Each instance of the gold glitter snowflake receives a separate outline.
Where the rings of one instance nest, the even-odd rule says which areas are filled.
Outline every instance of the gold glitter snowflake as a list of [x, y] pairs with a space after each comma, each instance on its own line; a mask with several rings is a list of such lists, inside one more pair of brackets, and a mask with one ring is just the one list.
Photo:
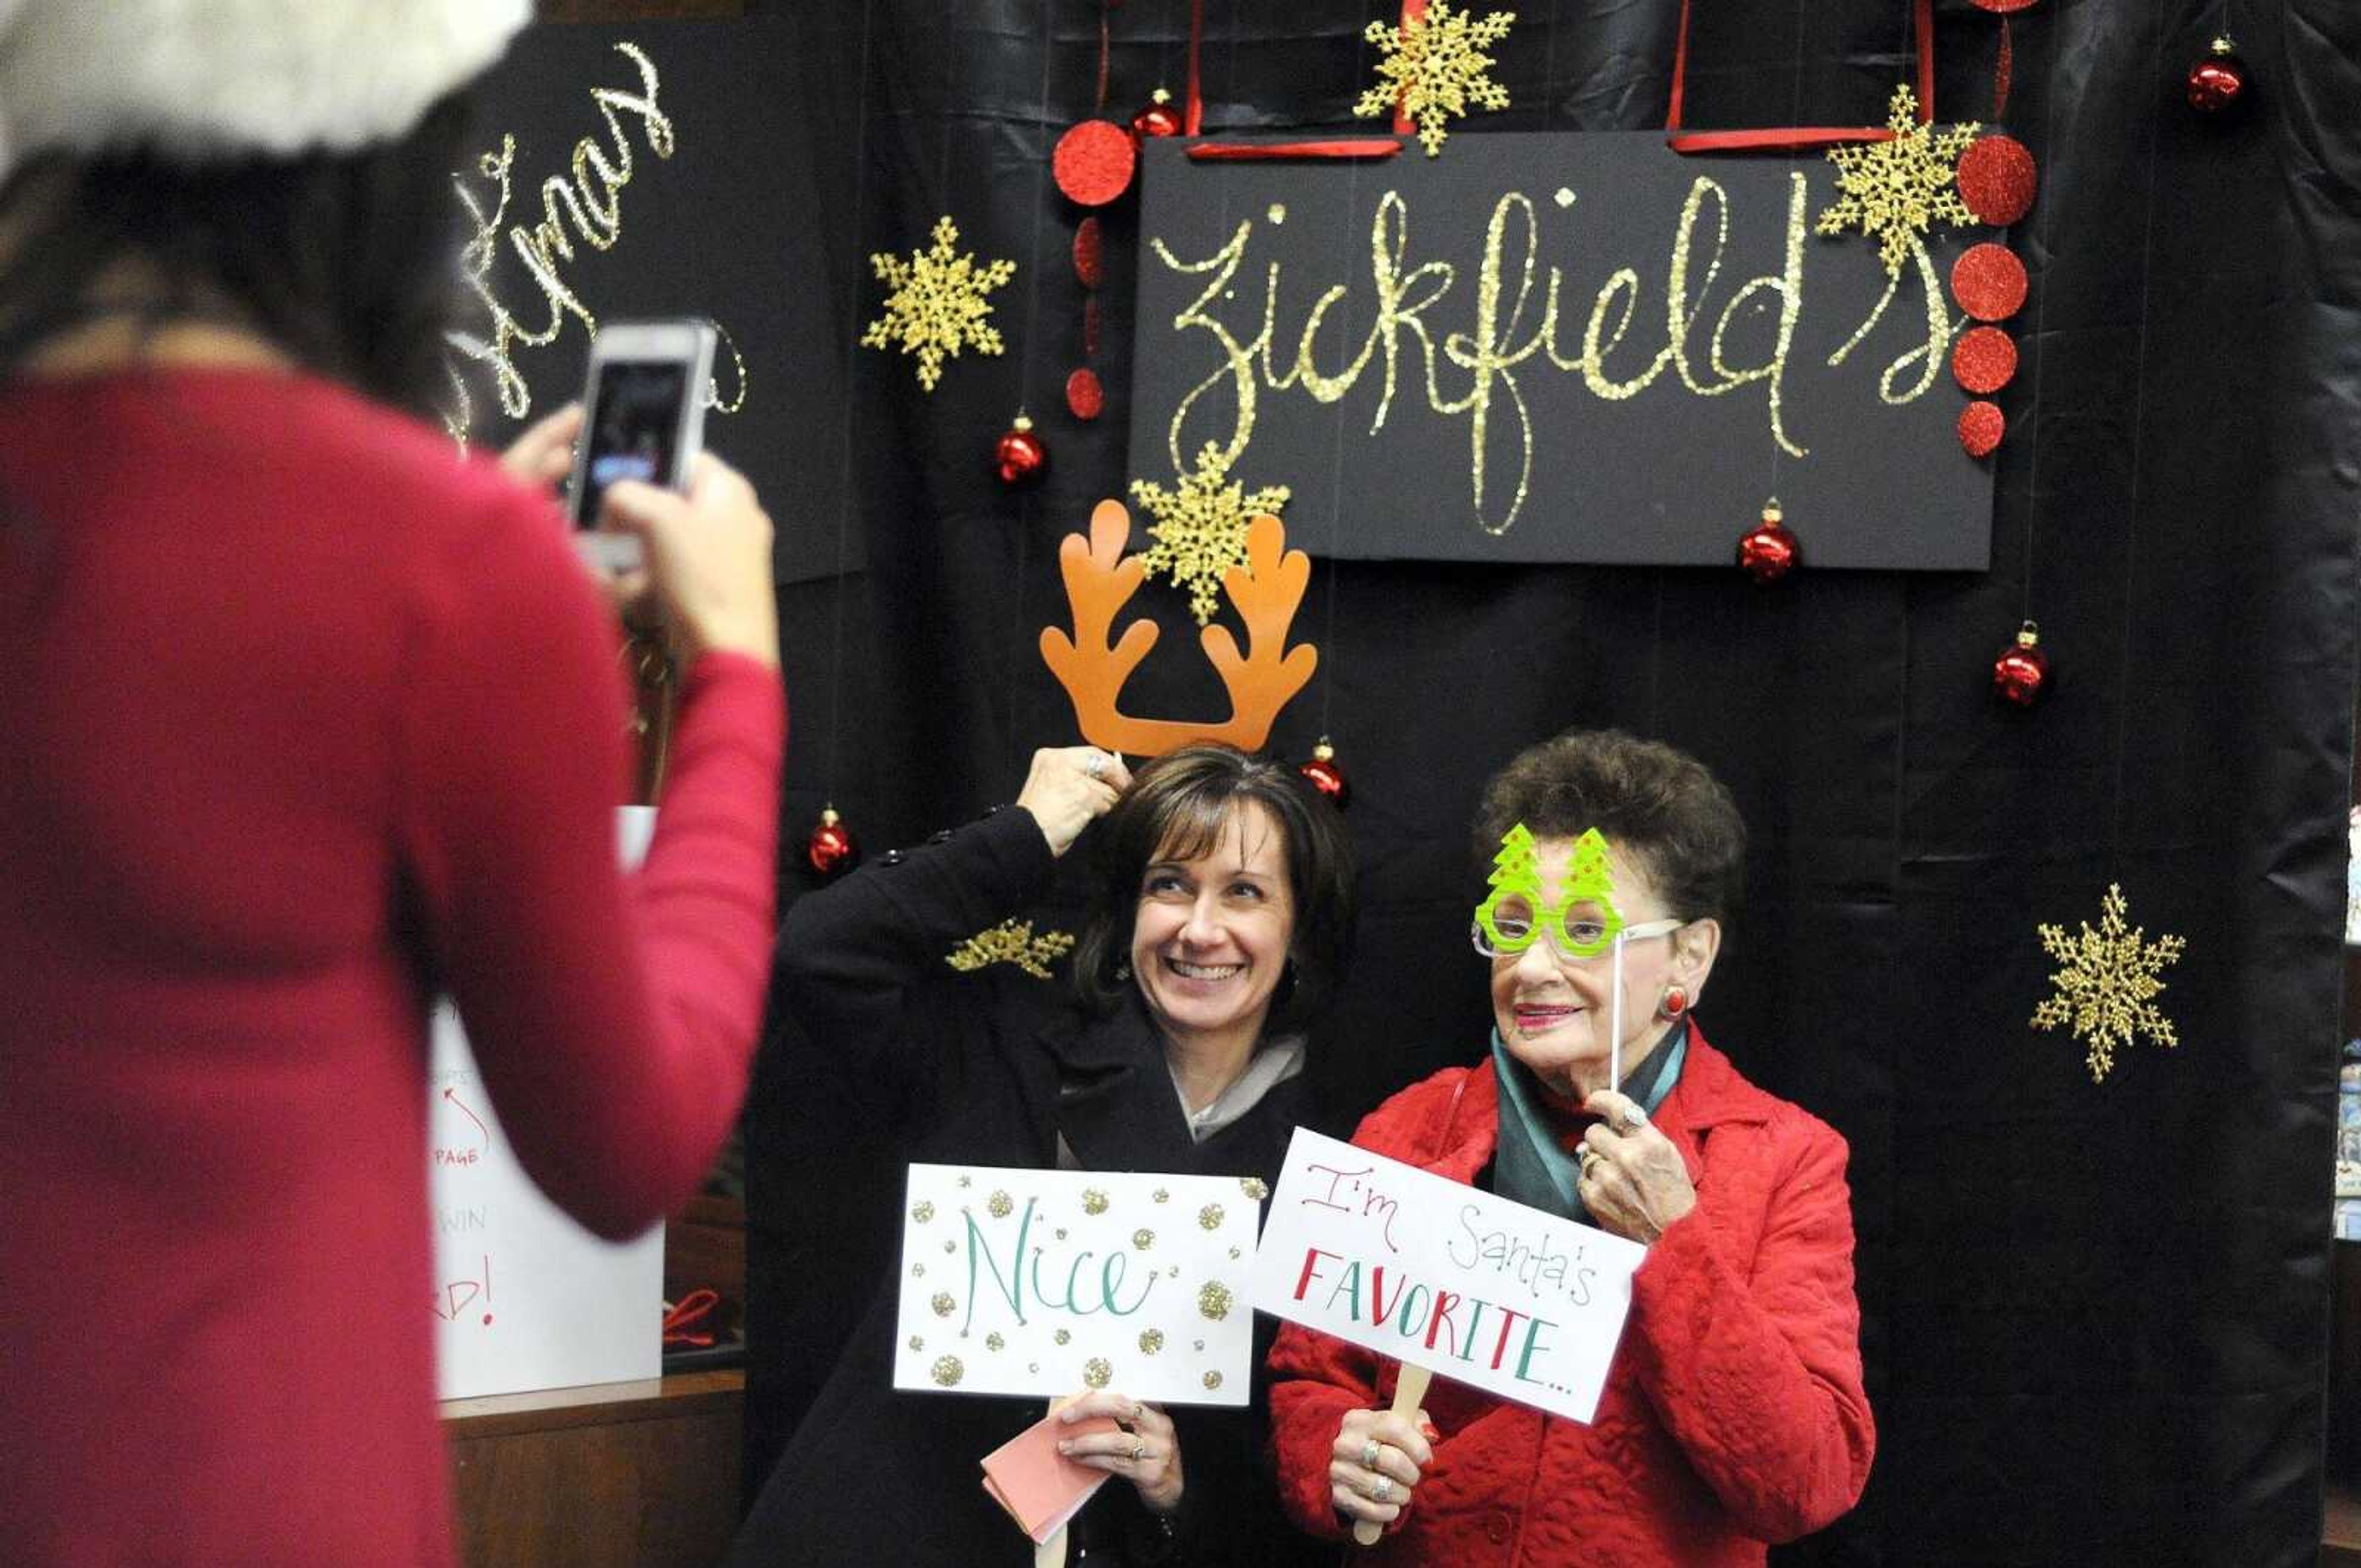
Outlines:
[[987, 1204], [989, 1213], [995, 1218], [1006, 1218], [1013, 1211], [1014, 1205], [1012, 1197], [1005, 1190], [994, 1190], [991, 1195]]
[[1085, 1214], [1095, 1215], [1104, 1212], [1109, 1208], [1109, 1198], [1103, 1190], [1091, 1189], [1083, 1190], [1082, 1201]]
[[1259, 1177], [1249, 1176], [1240, 1179], [1241, 1189], [1248, 1199], [1257, 1201], [1268, 1197], [1269, 1188]]
[[1218, 604], [1217, 592], [1225, 571], [1246, 565], [1246, 528], [1253, 516], [1278, 513], [1291, 495], [1285, 486], [1267, 487], [1246, 494], [1242, 483], [1225, 482], [1232, 460], [1210, 441], [1200, 455], [1196, 471], [1180, 477], [1178, 491], [1169, 492], [1157, 484], [1135, 479], [1128, 490], [1158, 521], [1148, 532], [1157, 543], [1140, 557], [1146, 576], [1151, 579], [1161, 571], [1176, 585], [1190, 589], [1191, 612], [1201, 626], [1209, 623]]
[[915, 1205], [911, 1212], [912, 1218], [917, 1223], [924, 1223], [930, 1222], [934, 1215], [935, 1211], [932, 1202], [922, 1201]]
[[1894, 134], [1891, 140], [1835, 148], [1827, 155], [1838, 167], [1840, 199], [1818, 216], [1815, 230], [1824, 236], [1839, 234], [1850, 225], [1881, 240], [1881, 258], [1890, 277], [1898, 278], [1902, 268], [1934, 222], [1969, 225], [1978, 221], [1960, 199], [1955, 187], [1956, 162], [1981, 127], [1973, 121], [1939, 134], [1917, 122], [1916, 96], [1906, 84], [1895, 87], [1887, 126]]
[[1447, 136], [1446, 118], [1467, 115], [1470, 100], [1484, 109], [1503, 110], [1510, 104], [1507, 90], [1486, 75], [1495, 60], [1483, 49], [1503, 39], [1515, 14], [1495, 13], [1477, 18], [1443, 0], [1435, 0], [1422, 18], [1404, 21], [1398, 28], [1380, 21], [1368, 23], [1364, 38], [1385, 52], [1378, 67], [1378, 83], [1367, 91], [1354, 106], [1356, 116], [1373, 117], [1392, 113], [1399, 103], [1402, 114], [1418, 125], [1418, 137], [1430, 157], [1436, 156]]
[[1219, 1282], [1209, 1282], [1201, 1288], [1198, 1299], [1199, 1310], [1203, 1317], [1211, 1321], [1221, 1321], [1226, 1317], [1234, 1300], [1233, 1293], [1225, 1285]]
[[931, 249], [913, 252], [908, 258], [874, 252], [870, 258], [877, 277], [891, 287], [882, 317], [868, 325], [860, 342], [864, 346], [899, 349], [918, 355], [918, 381], [930, 393], [939, 378], [943, 358], [972, 345], [983, 354], [999, 356], [1005, 347], [999, 332], [986, 323], [992, 309], [984, 297], [1014, 277], [1015, 263], [1003, 259], [980, 265], [972, 253], [959, 256], [953, 248], [959, 231], [947, 214], [933, 227]]
[[933, 1381], [940, 1387], [949, 1387], [958, 1386], [963, 1376], [963, 1365], [957, 1356], [946, 1355], [938, 1359], [929, 1370]]
[[988, 1350], [996, 1353], [1004, 1349], [1005, 1343], [1004, 1336], [998, 1331], [987, 1333], [985, 1343]]
[[1086, 1386], [1093, 1389], [1104, 1389], [1112, 1380], [1113, 1371], [1110, 1362], [1104, 1357], [1093, 1357], [1087, 1360], [1084, 1365], [1083, 1379]]
[[1222, 1373], [1218, 1370], [1208, 1370], [1202, 1376], [1202, 1385], [1207, 1391], [1215, 1391], [1221, 1387], [1224, 1380]]
[[1137, 1340], [1138, 1346], [1143, 1354], [1152, 1355], [1159, 1354], [1165, 1343], [1165, 1335], [1161, 1330], [1151, 1328], [1141, 1332]]
[[1218, 1230], [1224, 1223], [1225, 1215], [1223, 1206], [1216, 1204], [1209, 1204], [1201, 1209], [1198, 1218], [1199, 1225], [1205, 1231], [1211, 1232]]
[[949, 1292], [938, 1292], [932, 1297], [929, 1305], [938, 1317], [949, 1317], [957, 1306], [954, 1299]]
[[1151, 1229], [1142, 1228], [1135, 1231], [1131, 1239], [1135, 1248], [1145, 1251], [1152, 1247], [1155, 1238], [1155, 1234]]
[[1071, 951], [1076, 939], [1070, 934], [1052, 929], [1035, 936], [1031, 922], [1011, 918], [963, 940], [948, 955], [947, 961], [955, 971], [971, 972], [998, 962], [1011, 963], [1028, 975], [1044, 980], [1051, 979], [1049, 963]]
[[2183, 938], [2167, 934], [2152, 943], [2144, 942], [2144, 928], [2125, 927], [2126, 903], [2118, 885], [2111, 883], [2103, 904], [2103, 922], [2097, 932], [2082, 922], [2079, 939], [2070, 939], [2060, 927], [2043, 923], [2037, 927], [2044, 949], [2063, 966], [2050, 977], [2057, 993], [2038, 1004], [2030, 1022], [2045, 1031], [2066, 1024], [2073, 1036], [2089, 1042], [2087, 1060], [2094, 1083], [2102, 1082], [2113, 1065], [2115, 1047], [2131, 1045], [2136, 1035], [2145, 1035], [2167, 1048], [2178, 1044], [2173, 1025], [2152, 1003], [2166, 987], [2158, 971], [2180, 959], [2185, 944]]

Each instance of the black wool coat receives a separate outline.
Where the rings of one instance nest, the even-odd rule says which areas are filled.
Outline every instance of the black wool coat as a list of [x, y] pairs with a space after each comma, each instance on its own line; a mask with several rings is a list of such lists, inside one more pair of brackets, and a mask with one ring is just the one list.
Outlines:
[[[1061, 971], [1046, 982], [1005, 963], [962, 974], [946, 961], [961, 940], [1031, 908], [1049, 886], [1055, 862], [1032, 816], [1009, 807], [935, 842], [873, 863], [795, 904], [782, 926], [774, 1005], [793, 1013], [793, 1038], [851, 1061], [875, 1105], [889, 1107], [908, 1160], [1055, 1169], [1060, 1135], [1083, 1168], [1277, 1178], [1305, 1084], [1301, 1076], [1274, 1088], [1246, 1117], [1199, 1143], [1191, 1138], [1153, 1025], [1137, 1000], [1106, 1016], [1084, 1013]], [[1033, 1546], [981, 1488], [980, 1459], [1043, 1415], [1041, 1399], [898, 1391], [891, 1387], [899, 1277], [895, 1266], [873, 1278], [870, 1306], [762, 1488], [728, 1560], [731, 1564], [905, 1565], [908, 1568], [1027, 1568]], [[1266, 1321], [1258, 1321], [1252, 1402], [1244, 1409], [1173, 1408], [1186, 1481], [1183, 1504], [1169, 1529], [1144, 1508], [1128, 1482], [1111, 1478], [1071, 1525], [1071, 1568], [1114, 1568], [1163, 1563], [1261, 1568], [1329, 1560], [1334, 1550], [1298, 1534], [1280, 1516], [1267, 1464]], [[867, 1201], [899, 1210], [899, 1169], [878, 1172]]]

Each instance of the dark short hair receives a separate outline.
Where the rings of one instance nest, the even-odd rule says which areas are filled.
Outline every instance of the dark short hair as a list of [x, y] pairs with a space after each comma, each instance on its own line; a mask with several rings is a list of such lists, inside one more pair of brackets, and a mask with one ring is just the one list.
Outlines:
[[1676, 917], [1729, 921], [1738, 906], [1746, 842], [1745, 828], [1730, 792], [1698, 761], [1675, 748], [1616, 730], [1576, 729], [1527, 748], [1488, 783], [1473, 826], [1477, 866], [1489, 868], [1510, 827], [1521, 822], [1536, 839], [1572, 838], [1594, 827], [1620, 850], [1638, 860]]
[[1217, 742], [1195, 742], [1167, 751], [1135, 769], [1132, 785], [1091, 832], [1093, 888], [1075, 953], [1074, 983], [1085, 1004], [1109, 1011], [1137, 991], [1119, 972], [1127, 959], [1146, 869], [1159, 857], [1193, 858], [1216, 848], [1235, 810], [1249, 802], [1264, 807], [1282, 835], [1295, 919], [1290, 951], [1294, 977], [1275, 990], [1268, 1031], [1299, 1028], [1332, 997], [1349, 960], [1355, 924], [1353, 857], [1339, 815], [1290, 765]]
[[445, 386], [444, 334], [462, 303], [456, 261], [464, 228], [452, 183], [472, 118], [465, 88], [433, 104], [407, 136], [356, 151], [189, 161], [142, 147], [82, 159], [57, 153], [32, 159], [0, 187], [0, 216], [24, 228], [13, 259], [0, 272], [0, 378], [15, 370], [44, 340], [105, 310], [91, 288], [116, 262], [137, 258], [159, 277], [162, 296], [138, 305], [150, 323], [193, 317], [256, 331], [308, 369], [423, 416]]

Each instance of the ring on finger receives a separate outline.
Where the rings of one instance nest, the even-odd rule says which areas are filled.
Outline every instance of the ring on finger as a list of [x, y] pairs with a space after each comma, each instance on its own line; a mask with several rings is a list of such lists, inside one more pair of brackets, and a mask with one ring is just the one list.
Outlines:
[[1104, 753], [1093, 751], [1082, 768], [1087, 777], [1096, 780], [1104, 773], [1106, 764], [1106, 759]]
[[1148, 1446], [1145, 1442], [1135, 1442], [1130, 1457], [1136, 1463], [1144, 1461], [1148, 1452]]
[[1360, 1463], [1363, 1468], [1373, 1470], [1377, 1468], [1381, 1446], [1378, 1440], [1372, 1438], [1365, 1442], [1360, 1453]]
[[1381, 1504], [1389, 1500], [1392, 1495], [1394, 1484], [1390, 1476], [1379, 1475], [1371, 1486], [1368, 1494], [1371, 1500]]
[[1620, 1121], [1620, 1130], [1627, 1135], [1637, 1131], [1648, 1124], [1645, 1112], [1637, 1105], [1626, 1106]]

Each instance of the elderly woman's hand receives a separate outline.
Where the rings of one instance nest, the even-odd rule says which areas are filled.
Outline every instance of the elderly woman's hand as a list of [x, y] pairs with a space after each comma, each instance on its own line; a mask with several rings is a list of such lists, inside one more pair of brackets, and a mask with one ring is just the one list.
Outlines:
[[1330, 1469], [1333, 1506], [1345, 1519], [1386, 1525], [1400, 1517], [1425, 1467], [1433, 1462], [1433, 1449], [1422, 1431], [1433, 1431], [1423, 1409], [1413, 1419], [1384, 1410], [1356, 1409], [1345, 1414], [1333, 1447]]
[[1583, 1109], [1604, 1119], [1586, 1131], [1580, 1155], [1583, 1172], [1577, 1193], [1592, 1217], [1607, 1231], [1651, 1245], [1673, 1224], [1693, 1210], [1697, 1198], [1681, 1154], [1650, 1121], [1638, 1102], [1617, 1091], [1601, 1090], [1585, 1099]]
[[1069, 1424], [1093, 1417], [1108, 1417], [1119, 1423], [1117, 1431], [1089, 1433], [1059, 1442], [1060, 1452], [1076, 1462], [1132, 1482], [1145, 1506], [1155, 1512], [1170, 1514], [1179, 1508], [1185, 1487], [1180, 1447], [1174, 1424], [1162, 1409], [1117, 1393], [1100, 1391], [1084, 1394], [1060, 1409], [1060, 1420]]
[[1119, 757], [1092, 746], [1037, 750], [1016, 804], [1028, 811], [1041, 828], [1054, 856], [1061, 856], [1089, 824], [1112, 807], [1122, 791], [1130, 786], [1131, 776]]

